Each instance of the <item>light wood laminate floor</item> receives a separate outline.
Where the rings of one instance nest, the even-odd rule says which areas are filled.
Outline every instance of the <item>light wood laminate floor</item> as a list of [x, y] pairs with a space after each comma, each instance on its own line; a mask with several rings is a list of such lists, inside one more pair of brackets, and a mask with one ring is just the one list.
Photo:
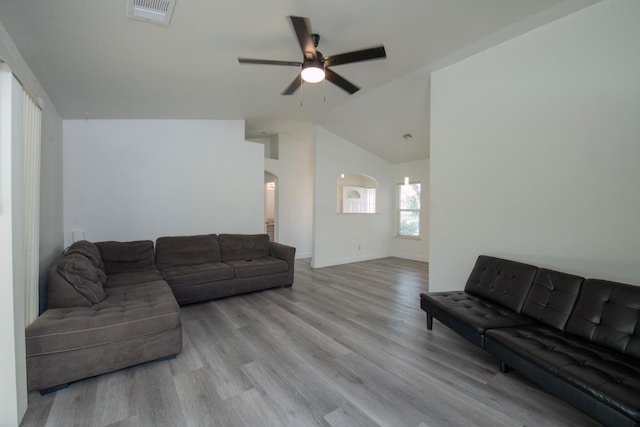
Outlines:
[[432, 333], [426, 330], [424, 313], [419, 306], [419, 293], [428, 289], [428, 264], [396, 258], [383, 259], [311, 270], [308, 260], [297, 260], [294, 286], [289, 289], [275, 289], [182, 307], [183, 350], [174, 360], [149, 363], [71, 384], [68, 388], [46, 396], [30, 393], [28, 410], [22, 426], [344, 426], [595, 426], [596, 422], [522, 378], [518, 373], [500, 374], [498, 361], [435, 321]]

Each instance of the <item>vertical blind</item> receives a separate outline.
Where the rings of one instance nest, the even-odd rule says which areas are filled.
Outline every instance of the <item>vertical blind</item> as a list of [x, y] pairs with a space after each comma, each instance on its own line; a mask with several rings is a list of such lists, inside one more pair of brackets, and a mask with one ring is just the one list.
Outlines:
[[23, 110], [22, 115], [23, 129], [23, 156], [22, 183], [23, 223], [25, 298], [25, 318], [27, 326], [37, 318], [39, 309], [38, 304], [39, 260], [39, 241], [40, 183], [41, 119], [41, 109], [23, 87]]

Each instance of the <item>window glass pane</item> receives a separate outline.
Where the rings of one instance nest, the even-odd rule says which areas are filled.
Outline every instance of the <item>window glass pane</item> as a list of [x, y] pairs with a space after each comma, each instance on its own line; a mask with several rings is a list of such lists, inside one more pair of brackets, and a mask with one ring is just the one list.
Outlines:
[[419, 222], [420, 212], [420, 197], [421, 183], [412, 183], [407, 185], [399, 184], [399, 217], [398, 234], [402, 236], [420, 236], [420, 226]]
[[420, 183], [415, 183], [411, 184], [405, 185], [400, 185], [400, 209], [420, 209]]
[[376, 188], [374, 187], [372, 188], [367, 188], [366, 191], [366, 213], [375, 213], [376, 201]]
[[406, 236], [419, 236], [419, 211], [400, 211], [400, 219], [399, 234]]

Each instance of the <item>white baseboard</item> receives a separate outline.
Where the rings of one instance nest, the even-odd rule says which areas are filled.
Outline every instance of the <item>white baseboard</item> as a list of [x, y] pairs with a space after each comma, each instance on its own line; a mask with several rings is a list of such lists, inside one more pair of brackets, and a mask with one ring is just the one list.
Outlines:
[[313, 268], [319, 268], [337, 265], [347, 264], [352, 263], [370, 260], [384, 258], [390, 256], [387, 254], [378, 254], [374, 255], [360, 255], [362, 256], [344, 258], [326, 259], [320, 260], [316, 259], [312, 259], [311, 266]]
[[296, 259], [300, 259], [311, 258], [312, 256], [312, 252], [310, 251], [306, 252], [296, 252], [295, 260]]
[[409, 254], [403, 253], [405, 254], [394, 254], [393, 256], [400, 258], [406, 259], [423, 262], [429, 263], [429, 257], [424, 255]]

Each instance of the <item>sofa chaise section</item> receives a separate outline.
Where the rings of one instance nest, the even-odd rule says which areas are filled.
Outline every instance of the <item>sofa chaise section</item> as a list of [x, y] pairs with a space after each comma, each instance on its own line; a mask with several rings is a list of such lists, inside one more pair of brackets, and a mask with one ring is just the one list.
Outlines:
[[39, 319], [26, 329], [26, 341], [28, 381], [30, 391], [48, 389], [78, 380], [145, 362], [174, 355], [181, 351], [181, 327], [179, 307], [170, 289], [165, 282], [151, 282], [143, 284], [106, 289], [106, 298], [101, 302], [90, 307], [71, 307], [46, 310]]
[[[73, 244], [61, 259], [50, 268], [47, 293], [47, 308], [38, 319], [25, 329], [28, 390], [52, 391], [74, 381], [157, 359], [172, 357], [181, 351], [182, 342], [180, 310], [171, 289], [156, 269], [154, 275], [153, 250], [148, 252], [148, 242], [108, 242], [104, 245], [81, 241]], [[120, 274], [116, 286], [109, 286], [109, 279]], [[106, 263], [102, 261], [101, 252], [106, 254]], [[114, 259], [119, 259], [124, 265], [118, 266]]]

